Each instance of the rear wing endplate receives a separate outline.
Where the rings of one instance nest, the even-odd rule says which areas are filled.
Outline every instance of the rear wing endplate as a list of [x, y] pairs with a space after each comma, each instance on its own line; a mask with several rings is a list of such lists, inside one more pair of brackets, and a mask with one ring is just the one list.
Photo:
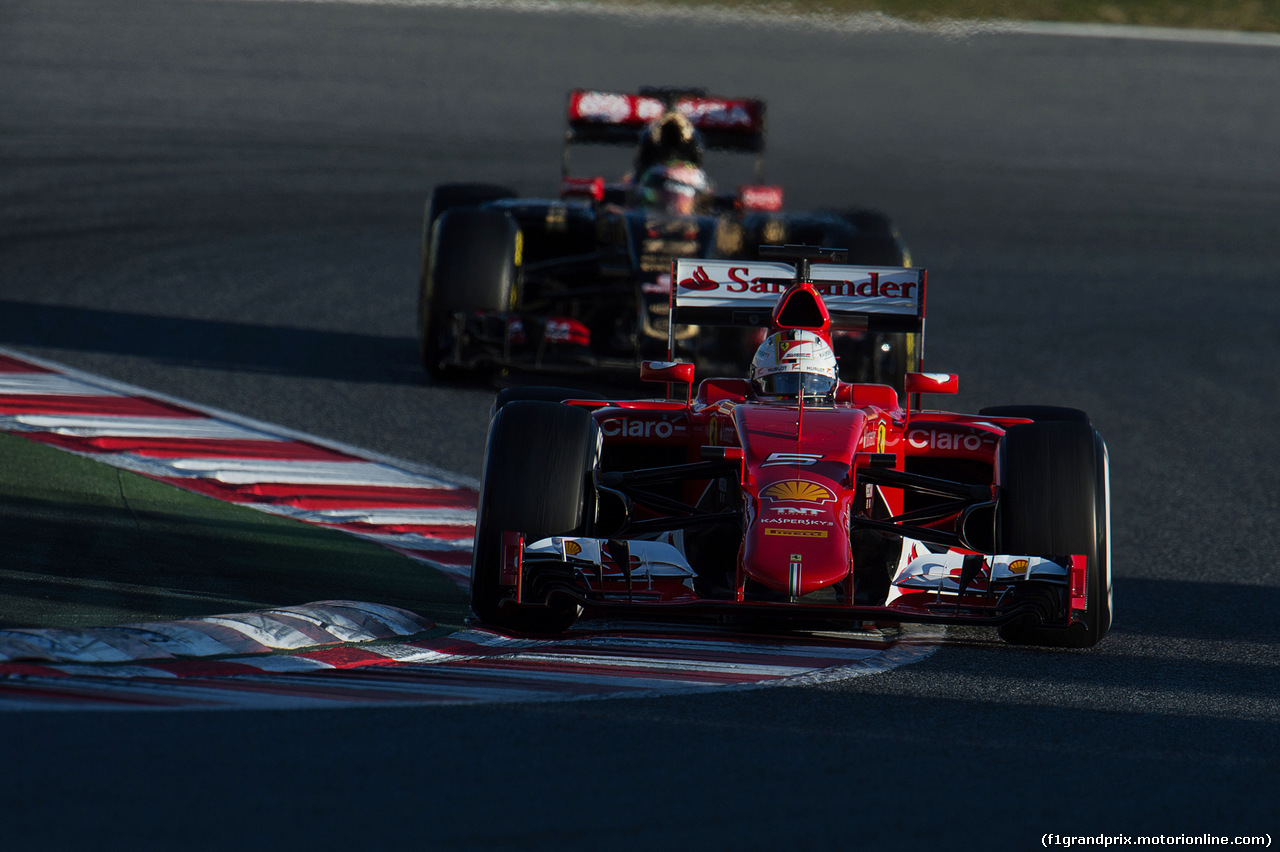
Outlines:
[[[679, 259], [672, 264], [672, 323], [718, 326], [767, 327], [780, 295], [795, 282], [795, 267], [783, 262]], [[859, 266], [813, 263], [810, 271], [812, 282], [830, 314], [832, 329], [919, 333], [923, 331], [927, 270], [915, 268]]]

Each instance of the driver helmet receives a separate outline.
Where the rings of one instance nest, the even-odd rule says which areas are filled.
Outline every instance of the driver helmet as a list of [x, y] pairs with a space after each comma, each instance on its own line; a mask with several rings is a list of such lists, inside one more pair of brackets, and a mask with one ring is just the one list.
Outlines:
[[704, 144], [701, 136], [687, 117], [675, 109], [669, 109], [641, 131], [634, 171], [638, 176], [652, 165], [674, 160], [684, 160], [696, 166], [702, 166]]
[[753, 358], [748, 377], [756, 397], [794, 400], [801, 396], [828, 402], [833, 400], [838, 381], [836, 358], [829, 344], [819, 335], [811, 331], [791, 329], [772, 334], [759, 346]]
[[704, 171], [694, 164], [686, 161], [677, 161], [650, 167], [639, 176], [636, 186], [637, 202], [644, 208], [669, 215], [678, 216], [694, 215], [704, 209], [711, 192], [710, 184]]

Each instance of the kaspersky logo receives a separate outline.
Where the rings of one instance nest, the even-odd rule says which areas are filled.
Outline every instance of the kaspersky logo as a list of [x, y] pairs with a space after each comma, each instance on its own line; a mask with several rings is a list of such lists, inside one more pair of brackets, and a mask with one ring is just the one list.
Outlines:
[[761, 498], [777, 502], [823, 503], [836, 501], [836, 496], [832, 490], [820, 484], [805, 480], [783, 480], [771, 484], [761, 491]]

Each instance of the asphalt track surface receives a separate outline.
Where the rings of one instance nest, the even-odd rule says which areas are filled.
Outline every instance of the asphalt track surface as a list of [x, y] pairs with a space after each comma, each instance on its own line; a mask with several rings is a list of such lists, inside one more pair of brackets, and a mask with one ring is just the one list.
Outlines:
[[1112, 457], [1116, 627], [1099, 649], [1066, 653], [1004, 647], [985, 631], [962, 632], [922, 663], [844, 682], [699, 696], [476, 707], [285, 712], [7, 715], [4, 835], [18, 848], [391, 846], [434, 848], [856, 848], [1035, 847], [1050, 835], [1276, 835], [1280, 702], [1275, 462], [1280, 310], [1280, 50], [1272, 47], [996, 34], [966, 36], [626, 21], [615, 17], [398, 6], [123, 0], [0, 2], [0, 343], [124, 382], [476, 477], [491, 390], [432, 387], [415, 366], [413, 306], [422, 201], [435, 182], [482, 178], [547, 193], [555, 181], [564, 91], [577, 85], [695, 84], [770, 101], [770, 178], [786, 185], [790, 206], [869, 204], [891, 212], [930, 277], [928, 366], [962, 375], [957, 407], [1044, 401], [1089, 409]]

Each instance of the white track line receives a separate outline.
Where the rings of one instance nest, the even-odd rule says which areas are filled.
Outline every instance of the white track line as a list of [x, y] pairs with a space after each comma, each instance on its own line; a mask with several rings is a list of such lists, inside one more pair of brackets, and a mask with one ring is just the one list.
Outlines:
[[1012, 20], [944, 19], [926, 23], [909, 21], [879, 12], [847, 13], [815, 13], [746, 8], [730, 4], [689, 6], [658, 3], [621, 4], [564, 2], [560, 0], [258, 0], [258, 2], [291, 2], [296, 3], [432, 9], [436, 8], [488, 12], [604, 17], [644, 24], [669, 22], [807, 31], [852, 35], [903, 32], [957, 39], [988, 35], [1022, 35], [1144, 41], [1253, 47], [1280, 48], [1280, 34], [1239, 31], [1110, 24]]

